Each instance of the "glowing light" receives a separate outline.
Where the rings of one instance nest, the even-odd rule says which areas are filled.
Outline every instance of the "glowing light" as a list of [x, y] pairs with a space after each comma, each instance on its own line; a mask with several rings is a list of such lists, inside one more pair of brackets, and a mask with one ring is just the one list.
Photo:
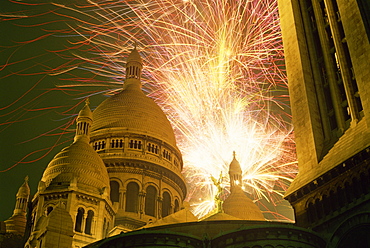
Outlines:
[[[70, 30], [63, 30], [65, 35], [74, 35], [71, 44], [72, 57], [64, 64], [48, 71], [48, 75], [72, 74], [75, 70], [84, 69], [105, 80], [93, 81], [78, 77], [69, 77], [73, 84], [64, 84], [63, 87], [72, 87], [84, 85], [111, 88], [108, 94], [115, 93], [124, 79], [124, 58], [132, 47], [132, 42], [136, 41], [145, 58], [143, 81], [143, 89], [160, 104], [170, 120], [175, 130], [179, 147], [182, 152], [185, 168], [184, 172], [189, 186], [188, 200], [192, 203], [198, 216], [203, 216], [214, 208], [214, 195], [218, 192], [210, 179], [210, 175], [217, 177], [220, 173], [227, 174], [234, 150], [243, 170], [242, 188], [253, 195], [254, 200], [265, 199], [270, 202], [280, 198], [297, 172], [290, 126], [286, 121], [286, 98], [279, 91], [285, 92], [286, 86], [283, 62], [283, 55], [276, 0], [250, 0], [246, 1], [226, 0], [174, 0], [98, 1], [88, 0], [86, 4], [73, 7], [54, 3], [62, 16], [70, 18], [78, 22], [78, 26], [70, 26]], [[80, 50], [86, 48], [90, 53], [81, 55]], [[228, 193], [228, 189], [225, 185], [224, 199]], [[58, 54], [62, 51], [54, 51]]]

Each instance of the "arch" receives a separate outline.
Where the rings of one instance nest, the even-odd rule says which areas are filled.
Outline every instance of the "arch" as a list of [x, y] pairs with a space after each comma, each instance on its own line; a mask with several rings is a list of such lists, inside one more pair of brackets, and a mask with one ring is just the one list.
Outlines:
[[314, 203], [315, 213], [315, 215], [319, 221], [323, 216], [322, 200], [321, 202], [321, 200], [317, 198]]
[[46, 216], [48, 216], [53, 210], [53, 206], [48, 206], [46, 209]]
[[106, 228], [107, 222], [106, 218], [104, 218], [102, 232], [102, 237], [103, 239], [106, 238]]
[[135, 182], [129, 182], [127, 185], [126, 194], [126, 198], [125, 211], [128, 212], [138, 212], [138, 203], [139, 189], [139, 185]]
[[116, 181], [112, 180], [111, 182], [110, 180], [110, 198], [112, 202], [112, 203], [117, 202], [119, 202], [119, 194], [120, 184]]
[[362, 185], [359, 177], [355, 176], [352, 179], [352, 185], [354, 193], [355, 198], [359, 198], [363, 192], [362, 189]]
[[329, 203], [330, 200], [328, 195], [325, 193], [324, 195], [323, 193], [322, 200], [323, 216], [324, 216], [328, 215], [331, 211], [332, 210]]
[[369, 192], [370, 190], [368, 186], [370, 182], [368, 173], [365, 172], [367, 171], [362, 171], [360, 174], [360, 180], [362, 188], [363, 195], [364, 194], [370, 193]]
[[171, 198], [170, 194], [166, 191], [165, 191], [162, 196], [163, 197], [162, 206], [162, 218], [168, 216], [171, 212]]
[[311, 197], [311, 199], [310, 197], [306, 203], [307, 214], [307, 218], [310, 223], [311, 221], [311, 223], [316, 221], [317, 220], [316, 211], [315, 204], [314, 206], [315, 199]]
[[178, 212], [180, 209], [178, 208], [180, 208], [178, 199], [175, 199], [174, 204], [174, 212]]
[[370, 230], [370, 223], [366, 223], [368, 224], [364, 224], [356, 226], [352, 228], [342, 236], [336, 247], [338, 248], [357, 247], [368, 247], [369, 244], [370, 246], [370, 240], [369, 236]]
[[83, 218], [85, 211], [81, 206], [79, 209], [78, 207], [76, 218], [75, 227], [75, 231], [80, 232], [82, 232], [82, 224]]
[[150, 185], [146, 188], [145, 203], [145, 214], [151, 216], [156, 217], [156, 204], [157, 194], [157, 190], [154, 186]]
[[92, 223], [94, 215], [94, 212], [91, 210], [90, 209], [87, 213], [87, 216], [85, 224], [85, 233], [88, 234], [92, 234], [91, 231], [92, 227]]
[[354, 215], [346, 219], [342, 223], [336, 230], [329, 242], [330, 247], [342, 248], [345, 247], [365, 247], [364, 244], [370, 244], [370, 238], [368, 234], [370, 231], [370, 212], [363, 212]]
[[345, 205], [346, 203], [346, 196], [344, 188], [343, 189], [342, 185], [338, 185], [337, 190], [338, 205], [338, 209], [339, 209]]

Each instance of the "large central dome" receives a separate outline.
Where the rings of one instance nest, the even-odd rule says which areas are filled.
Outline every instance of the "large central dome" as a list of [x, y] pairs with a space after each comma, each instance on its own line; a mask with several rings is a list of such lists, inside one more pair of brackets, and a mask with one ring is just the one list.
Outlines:
[[126, 132], [148, 135], [159, 139], [165, 141], [174, 146], [176, 144], [173, 130], [170, 123], [161, 109], [155, 102], [144, 94], [141, 89], [133, 85], [129, 85], [119, 93], [107, 99], [103, 102], [94, 110], [93, 115], [94, 122], [92, 126], [92, 130], [93, 132], [104, 129], [109, 129], [118, 128], [123, 130]]

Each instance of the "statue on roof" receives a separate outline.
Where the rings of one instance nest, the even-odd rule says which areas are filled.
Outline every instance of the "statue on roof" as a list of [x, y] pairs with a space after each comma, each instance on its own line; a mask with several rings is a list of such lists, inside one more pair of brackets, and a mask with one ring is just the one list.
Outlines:
[[213, 183], [217, 188], [217, 193], [215, 195], [214, 200], [216, 204], [216, 208], [218, 213], [219, 213], [223, 212], [222, 207], [223, 200], [222, 202], [221, 195], [223, 190], [222, 183], [223, 179], [222, 170], [219, 177], [219, 179], [214, 178], [211, 174], [211, 178], [213, 182]]

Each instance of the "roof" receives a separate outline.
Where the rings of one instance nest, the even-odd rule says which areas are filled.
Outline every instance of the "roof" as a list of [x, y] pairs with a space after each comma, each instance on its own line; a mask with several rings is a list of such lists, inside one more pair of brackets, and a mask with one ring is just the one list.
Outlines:
[[65, 148], [54, 157], [45, 170], [41, 180], [46, 183], [47, 189], [56, 188], [67, 188], [73, 184], [79, 188], [92, 193], [101, 194], [101, 191], [105, 188], [109, 188], [109, 179], [107, 170], [101, 158], [85, 140], [81, 140], [79, 139], [69, 146]]
[[121, 129], [126, 132], [148, 135], [164, 141], [176, 147], [176, 142], [173, 129], [168, 119], [160, 107], [150, 98], [145, 95], [140, 88], [130, 84], [118, 94], [112, 96], [104, 101], [94, 110], [93, 115], [94, 122], [92, 126], [92, 132], [105, 129], [109, 132], [113, 128]]

